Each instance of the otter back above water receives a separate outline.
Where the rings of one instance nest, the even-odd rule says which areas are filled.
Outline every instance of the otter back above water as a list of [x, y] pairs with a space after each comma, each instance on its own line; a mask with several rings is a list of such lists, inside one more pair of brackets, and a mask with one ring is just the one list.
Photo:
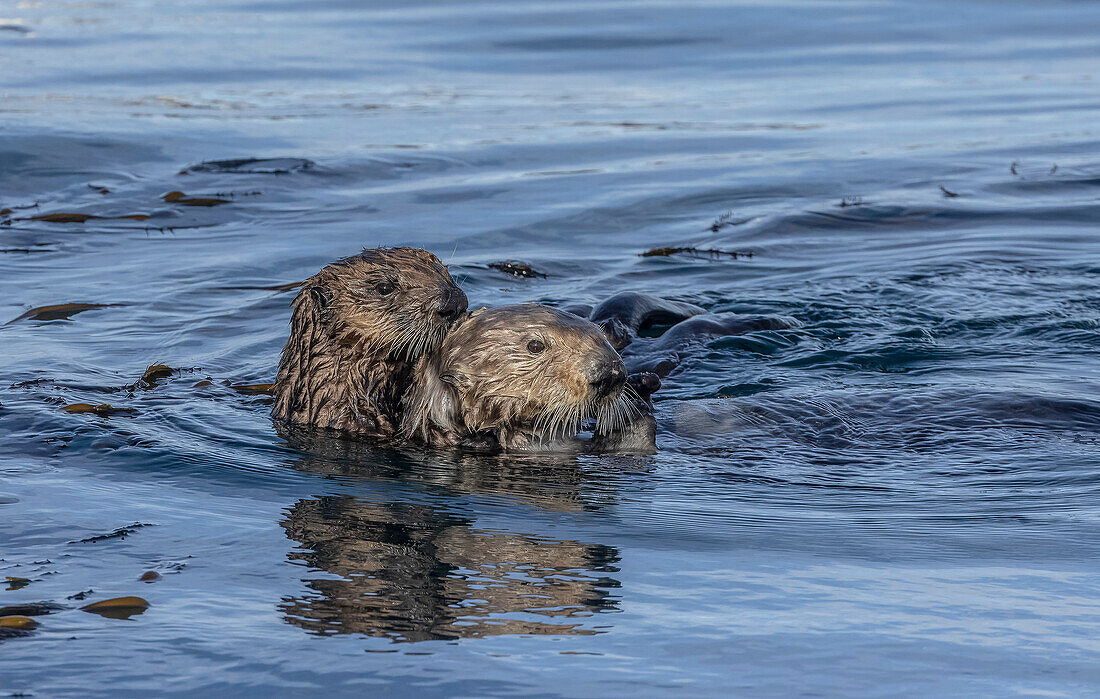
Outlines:
[[[19, 3], [0, 11], [0, 460], [0, 618], [0, 693], [63, 696], [339, 694], [496, 695], [1097, 694], [1100, 580], [1100, 360], [1100, 165], [1096, 134], [1100, 7], [1094, 3], [913, 2], [378, 3], [196, 0], [183, 3]], [[439, 256], [474, 307], [529, 302], [590, 309], [622, 292], [649, 294], [689, 303], [640, 327], [626, 360], [670, 370], [655, 398], [659, 451], [654, 457], [492, 456], [374, 448], [320, 435], [282, 439], [272, 426], [270, 390], [298, 284], [329, 262], [379, 244], [424, 247]], [[667, 334], [665, 321], [682, 314], [701, 330], [748, 319], [735, 334]]]

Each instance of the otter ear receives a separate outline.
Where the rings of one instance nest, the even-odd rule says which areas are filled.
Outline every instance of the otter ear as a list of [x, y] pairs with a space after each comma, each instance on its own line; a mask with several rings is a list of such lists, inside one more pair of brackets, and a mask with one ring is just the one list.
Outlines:
[[293, 301], [292, 325], [295, 329], [292, 334], [305, 332], [309, 327], [310, 323], [323, 323], [334, 300], [331, 291], [315, 279], [311, 278], [306, 280]]
[[326, 312], [333, 300], [331, 290], [324, 286], [318, 284], [314, 284], [307, 287], [307, 291], [312, 299], [316, 309], [320, 313]]
[[442, 435], [453, 434], [462, 429], [462, 422], [458, 412], [459, 399], [453, 381], [455, 375], [450, 372], [441, 372], [438, 363], [438, 358], [430, 354], [422, 357], [417, 367], [419, 378], [402, 400], [404, 415], [402, 419], [402, 431], [405, 435], [426, 441], [430, 443]]
[[442, 382], [451, 386], [459, 390], [467, 389], [472, 383], [468, 376], [457, 370], [450, 370], [440, 374], [439, 377]]

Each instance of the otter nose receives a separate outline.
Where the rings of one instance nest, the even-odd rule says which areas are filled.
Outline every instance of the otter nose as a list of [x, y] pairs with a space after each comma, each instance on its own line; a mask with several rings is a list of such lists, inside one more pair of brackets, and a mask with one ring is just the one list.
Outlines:
[[468, 309], [468, 300], [464, 292], [457, 288], [452, 288], [444, 291], [439, 302], [437, 313], [445, 320], [452, 321]]
[[626, 381], [626, 373], [622, 362], [617, 359], [613, 361], [602, 361], [592, 366], [589, 373], [590, 383], [597, 400], [605, 398], [621, 390]]

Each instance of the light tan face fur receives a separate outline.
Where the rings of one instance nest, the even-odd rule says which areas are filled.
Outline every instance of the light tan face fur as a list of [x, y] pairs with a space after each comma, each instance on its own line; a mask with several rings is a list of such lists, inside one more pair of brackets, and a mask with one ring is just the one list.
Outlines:
[[420, 405], [438, 427], [464, 429], [470, 433], [493, 429], [506, 439], [509, 434], [523, 433], [538, 441], [575, 436], [583, 419], [596, 417], [600, 431], [624, 425], [633, 408], [623, 394], [626, 372], [621, 360], [597, 326], [576, 316], [533, 303], [479, 310], [453, 328], [438, 351], [423, 360], [427, 390]]
[[381, 351], [394, 357], [411, 360], [439, 346], [451, 324], [466, 310], [466, 297], [454, 282], [445, 266], [430, 252], [412, 248], [366, 250], [361, 254], [328, 266], [316, 276], [315, 294], [325, 316], [339, 325], [341, 342], [371, 352]]

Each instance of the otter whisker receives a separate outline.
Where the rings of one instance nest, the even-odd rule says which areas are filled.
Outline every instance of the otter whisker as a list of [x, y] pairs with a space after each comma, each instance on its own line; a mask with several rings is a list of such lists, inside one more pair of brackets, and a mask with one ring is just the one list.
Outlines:
[[573, 405], [555, 409], [551, 405], [542, 410], [535, 418], [532, 425], [532, 431], [540, 446], [558, 440], [564, 440], [576, 434], [579, 429], [583, 415], [581, 406]]
[[599, 406], [597, 418], [597, 433], [606, 434], [623, 429], [640, 415], [640, 411], [633, 403], [627, 395], [626, 388], [622, 393], [613, 400]]

